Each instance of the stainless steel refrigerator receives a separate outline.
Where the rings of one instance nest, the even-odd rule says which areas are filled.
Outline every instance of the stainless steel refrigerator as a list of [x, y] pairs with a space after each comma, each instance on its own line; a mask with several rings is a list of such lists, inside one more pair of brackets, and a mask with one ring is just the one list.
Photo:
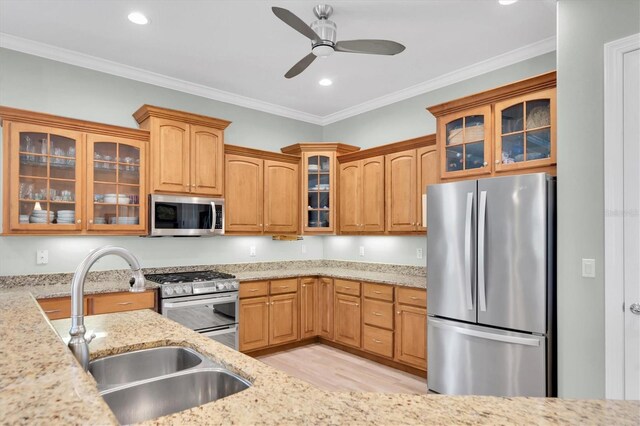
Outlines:
[[445, 394], [543, 397], [556, 395], [555, 316], [555, 178], [543, 173], [455, 182], [429, 186], [427, 192], [427, 238], [428, 386], [430, 390]]

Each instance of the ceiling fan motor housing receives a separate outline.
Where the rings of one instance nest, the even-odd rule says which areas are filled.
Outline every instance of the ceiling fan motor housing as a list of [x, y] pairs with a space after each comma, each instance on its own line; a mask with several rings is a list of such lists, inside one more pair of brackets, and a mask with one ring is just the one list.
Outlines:
[[336, 41], [337, 26], [334, 22], [328, 19], [320, 19], [315, 21], [310, 24], [311, 29], [320, 37], [321, 42], [313, 45], [314, 47], [319, 44], [323, 44], [334, 45]]

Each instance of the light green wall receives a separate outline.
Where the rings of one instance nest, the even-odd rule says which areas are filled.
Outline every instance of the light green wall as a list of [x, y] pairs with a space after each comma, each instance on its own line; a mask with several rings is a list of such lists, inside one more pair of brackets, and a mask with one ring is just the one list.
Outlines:
[[338, 141], [366, 148], [400, 141], [434, 133], [436, 132], [436, 120], [425, 108], [462, 97], [556, 69], [555, 51], [527, 60], [454, 84], [398, 102], [384, 107], [324, 126], [323, 131], [323, 141]]
[[[570, 398], [605, 398], [604, 319], [604, 167], [603, 92], [604, 78], [603, 45], [608, 42], [640, 32], [640, 0], [559, 0], [558, 5], [558, 245], [558, 329], [559, 389], [560, 396]], [[596, 279], [581, 278], [581, 258], [596, 258]]]

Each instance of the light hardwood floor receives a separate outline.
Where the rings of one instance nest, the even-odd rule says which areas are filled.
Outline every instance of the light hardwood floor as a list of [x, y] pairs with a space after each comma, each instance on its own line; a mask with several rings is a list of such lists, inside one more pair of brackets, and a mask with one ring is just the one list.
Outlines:
[[318, 343], [256, 358], [273, 367], [281, 370], [293, 376], [306, 381], [319, 388], [332, 391], [360, 391], [390, 393], [404, 393], [423, 394], [427, 393], [427, 387], [426, 378], [421, 378], [348, 353], [322, 344]]

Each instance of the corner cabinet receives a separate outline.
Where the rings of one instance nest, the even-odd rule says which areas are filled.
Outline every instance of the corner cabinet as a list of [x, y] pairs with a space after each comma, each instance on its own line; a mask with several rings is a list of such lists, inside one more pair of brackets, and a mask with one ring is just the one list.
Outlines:
[[227, 189], [225, 199], [225, 232], [231, 234], [297, 234], [299, 230], [299, 157], [228, 145], [225, 148], [225, 165], [227, 180]]
[[149, 137], [148, 132], [59, 117], [50, 115], [2, 107], [0, 113], [3, 121], [4, 155], [3, 233], [8, 234], [78, 234], [143, 235], [146, 231], [146, 151]]
[[188, 194], [210, 196], [222, 196], [224, 192], [224, 129], [231, 123], [225, 120], [163, 108], [148, 105], [144, 105], [133, 114], [141, 128], [148, 130], [151, 134], [150, 157], [150, 192]]
[[556, 174], [556, 71], [544, 74], [431, 107], [427, 109], [437, 118], [437, 143], [440, 166], [440, 178], [444, 180], [507, 174], [529, 173], [541, 171]]
[[336, 155], [356, 151], [360, 149], [353, 146], [337, 143], [302, 143], [280, 149], [283, 153], [302, 156], [302, 179], [301, 208], [302, 232], [306, 234], [330, 234], [335, 233], [336, 206], [335, 207], [337, 177], [336, 170]]

